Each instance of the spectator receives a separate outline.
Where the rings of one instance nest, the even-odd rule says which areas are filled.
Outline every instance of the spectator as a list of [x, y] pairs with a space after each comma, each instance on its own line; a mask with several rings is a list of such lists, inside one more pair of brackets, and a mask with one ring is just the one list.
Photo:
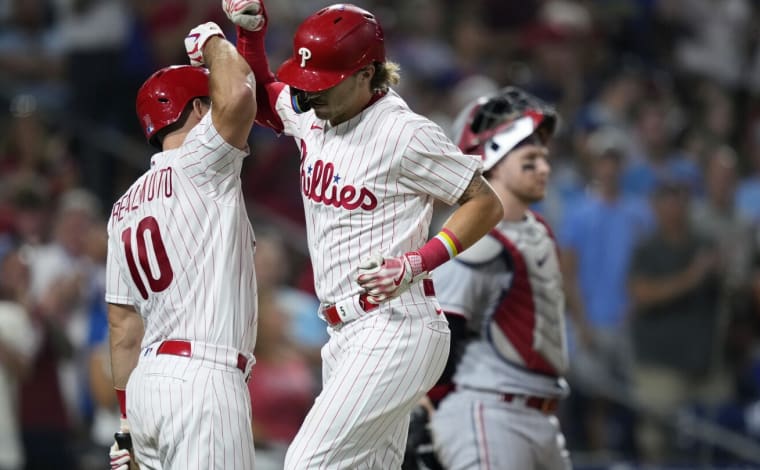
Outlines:
[[257, 284], [261, 290], [267, 290], [271, 292], [279, 309], [289, 317], [286, 323], [289, 341], [303, 353], [315, 371], [319, 371], [321, 362], [320, 350], [327, 341], [328, 337], [324, 322], [316, 314], [319, 309], [319, 302], [314, 295], [295, 288], [287, 281], [292, 281], [291, 271], [293, 264], [291, 257], [282, 239], [282, 235], [274, 231], [258, 230], [257, 235], [255, 260], [257, 276]]
[[749, 166], [749, 173], [741, 179], [738, 186], [736, 194], [736, 205], [739, 212], [746, 217], [748, 217], [756, 227], [760, 227], [760, 115], [748, 125], [747, 146], [747, 158]]
[[[635, 354], [634, 383], [638, 401], [658, 416], [673, 417], [671, 413], [688, 404], [716, 405], [730, 396], [730, 382], [718, 361], [721, 336], [719, 325], [720, 275], [716, 247], [696, 232], [689, 222], [690, 193], [683, 181], [659, 180], [651, 197], [658, 227], [652, 236], [637, 246], [630, 271], [630, 287], [633, 304], [632, 339]], [[641, 455], [644, 461], [662, 463], [674, 457], [674, 444], [651, 416], [642, 416], [637, 426], [636, 437]]]
[[602, 128], [591, 135], [588, 141], [588, 152], [592, 160], [592, 182], [588, 192], [570, 207], [558, 234], [563, 272], [565, 280], [566, 302], [576, 335], [576, 344], [571, 361], [570, 382], [591, 397], [590, 409], [583, 427], [592, 450], [597, 451], [610, 446], [605, 403], [594, 397], [599, 394], [599, 385], [613, 381], [620, 383], [626, 379], [629, 362], [626, 345], [625, 318], [629, 307], [626, 289], [626, 277], [634, 246], [650, 225], [650, 216], [643, 201], [621, 194], [620, 181], [625, 145], [614, 128]]
[[56, 216], [53, 239], [48, 243], [29, 250], [30, 272], [30, 294], [36, 322], [43, 336], [41, 346], [36, 354], [31, 376], [25, 385], [22, 403], [27, 429], [27, 454], [33, 454], [37, 461], [33, 464], [44, 468], [52, 462], [69, 462], [60, 466], [68, 469], [72, 458], [70, 444], [76, 436], [71, 431], [80, 430], [86, 419], [87, 371], [86, 341], [88, 325], [86, 307], [93, 289], [93, 277], [92, 262], [87, 253], [89, 234], [99, 210], [98, 201], [85, 190], [73, 190], [62, 196]]
[[24, 461], [19, 422], [18, 385], [27, 373], [35, 346], [36, 336], [29, 319], [25, 299], [28, 281], [28, 270], [19, 251], [15, 250], [2, 256], [0, 263], [0, 470], [19, 470], [23, 468]]
[[757, 247], [753, 229], [750, 220], [735, 210], [735, 204], [738, 173], [738, 163], [736, 154], [732, 148], [724, 145], [713, 147], [707, 154], [705, 173], [705, 198], [694, 204], [692, 212], [692, 222], [696, 230], [703, 236], [715, 243], [721, 260], [723, 282], [727, 291], [733, 294], [746, 291], [750, 277], [755, 252]]
[[291, 318], [281, 310], [276, 298], [270, 291], [259, 289], [259, 316], [257, 342], [255, 350], [256, 363], [252, 375], [253, 379], [248, 382], [252, 404], [254, 441], [256, 445], [256, 465], [258, 470], [277, 470], [283, 467], [286, 449], [297, 433], [299, 428], [310, 408], [316, 395], [318, 385], [312, 374], [307, 361], [300, 351], [291, 341], [288, 335], [288, 324]]
[[14, 94], [31, 94], [47, 107], [62, 109], [66, 99], [65, 83], [63, 79], [63, 65], [59, 43], [52, 25], [52, 9], [46, 0], [10, 0], [11, 6], [10, 24], [4, 26], [0, 33], [0, 84]]
[[638, 104], [635, 121], [636, 137], [636, 144], [638, 148], [633, 151], [631, 161], [623, 173], [623, 192], [642, 197], [647, 197], [651, 192], [657, 179], [665, 177], [673, 177], [678, 178], [689, 183], [691, 190], [697, 194], [701, 193], [702, 181], [701, 171], [696, 162], [674, 150], [673, 143], [674, 132], [672, 114], [677, 112], [677, 108], [668, 103], [664, 98], [650, 98]]

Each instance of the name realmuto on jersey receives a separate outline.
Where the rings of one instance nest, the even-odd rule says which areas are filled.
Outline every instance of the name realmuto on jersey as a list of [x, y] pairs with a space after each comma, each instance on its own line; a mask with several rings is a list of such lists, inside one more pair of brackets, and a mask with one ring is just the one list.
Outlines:
[[141, 204], [163, 197], [168, 198], [173, 196], [172, 176], [173, 172], [172, 167], [167, 167], [152, 173], [143, 180], [135, 185], [113, 205], [111, 216], [117, 221], [121, 221], [126, 213], [137, 210]]
[[358, 189], [353, 185], [345, 184], [340, 187], [334, 178], [335, 172], [333, 163], [318, 160], [310, 167], [308, 173], [304, 168], [304, 163], [306, 159], [306, 148], [302, 140], [301, 146], [302, 154], [300, 175], [302, 191], [305, 197], [315, 202], [351, 210], [359, 208], [371, 211], [377, 207], [377, 198], [372, 192], [364, 187]]

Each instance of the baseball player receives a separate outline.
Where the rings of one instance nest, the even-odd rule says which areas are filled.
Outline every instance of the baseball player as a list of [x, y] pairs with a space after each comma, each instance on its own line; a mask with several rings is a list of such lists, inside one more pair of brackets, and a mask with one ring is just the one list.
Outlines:
[[256, 112], [255, 83], [249, 67], [213, 22], [195, 27], [184, 41], [192, 66], [174, 66], [161, 69], [148, 78], [138, 92], [136, 106], [139, 120], [148, 141], [162, 150], [151, 158], [151, 166], [113, 206], [108, 225], [109, 234], [106, 283], [113, 377], [122, 415], [122, 425], [111, 453], [111, 469], [126, 469], [132, 457], [126, 449], [134, 443], [134, 458], [143, 469], [252, 469], [254, 462], [250, 399], [246, 382], [253, 360], [256, 325], [256, 287], [254, 273], [254, 236], [243, 200], [239, 175], [244, 157], [248, 154], [247, 138]]
[[[286, 454], [285, 469], [398, 469], [401, 464], [410, 410], [439, 377], [449, 352], [449, 329], [437, 302], [428, 273], [485, 235], [503, 215], [498, 198], [480, 173], [480, 160], [462, 153], [433, 122], [413, 112], [389, 86], [398, 82], [398, 66], [386, 60], [382, 28], [372, 13], [348, 4], [325, 7], [305, 20], [294, 35], [293, 56], [279, 68], [276, 80], [270, 72], [263, 43], [267, 20], [263, 6], [256, 0], [226, 0], [222, 3], [229, 18], [238, 26], [238, 49], [251, 65], [258, 83], [258, 122], [295, 138], [301, 157], [300, 187], [305, 207], [308, 240], [321, 316], [329, 325], [330, 340], [323, 348], [323, 388]], [[426, 243], [434, 199], [460, 205], [439, 233]]]
[[454, 390], [445, 396], [432, 416], [430, 426], [435, 452], [444, 469], [564, 469], [572, 467], [555, 412], [559, 400], [569, 392], [563, 376], [567, 368], [567, 356], [562, 285], [556, 245], [550, 227], [528, 207], [543, 198], [550, 170], [547, 145], [557, 123], [555, 111], [533, 96], [517, 88], [508, 87], [494, 95], [479, 99], [463, 111], [455, 124], [459, 146], [464, 152], [482, 155], [485, 176], [500, 196], [505, 217], [491, 232], [454, 260], [438, 268], [433, 274], [440, 303], [452, 325], [453, 339], [451, 356]]

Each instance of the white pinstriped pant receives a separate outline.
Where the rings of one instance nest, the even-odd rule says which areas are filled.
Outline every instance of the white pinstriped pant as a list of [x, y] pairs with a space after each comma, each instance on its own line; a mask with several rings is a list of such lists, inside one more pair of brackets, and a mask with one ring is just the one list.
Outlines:
[[254, 466], [254, 450], [251, 423], [251, 410], [250, 397], [243, 373], [231, 364], [223, 364], [193, 357], [189, 358], [164, 354], [155, 356], [155, 349], [145, 348], [136, 367], [130, 376], [127, 386], [127, 411], [136, 459], [142, 470], [208, 470], [213, 469], [252, 470]]
[[504, 402], [498, 394], [469, 390], [457, 390], [443, 399], [431, 420], [431, 428], [435, 452], [444, 468], [452, 470], [567, 470], [572, 468], [569, 453], [565, 447], [565, 440], [556, 417], [528, 407], [519, 402]]
[[330, 341], [322, 348], [323, 370], [323, 388], [288, 451], [285, 462], [285, 470], [334, 470], [345, 469], [390, 470], [400, 468], [407, 437], [410, 411], [418, 401], [438, 380], [448, 358], [450, 334], [445, 318], [437, 312], [438, 302], [430, 296], [424, 303], [403, 304], [397, 299], [337, 329], [330, 329]]

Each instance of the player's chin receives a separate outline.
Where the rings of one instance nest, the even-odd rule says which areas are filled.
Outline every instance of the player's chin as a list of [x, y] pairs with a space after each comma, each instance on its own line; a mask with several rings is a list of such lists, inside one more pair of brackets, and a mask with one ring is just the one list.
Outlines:
[[313, 109], [315, 114], [319, 119], [326, 120], [330, 117], [326, 105], [313, 105], [312, 109]]
[[545, 186], [544, 188], [537, 189], [525, 193], [522, 198], [526, 203], [531, 204], [537, 203], [541, 201], [545, 198], [546, 192]]

